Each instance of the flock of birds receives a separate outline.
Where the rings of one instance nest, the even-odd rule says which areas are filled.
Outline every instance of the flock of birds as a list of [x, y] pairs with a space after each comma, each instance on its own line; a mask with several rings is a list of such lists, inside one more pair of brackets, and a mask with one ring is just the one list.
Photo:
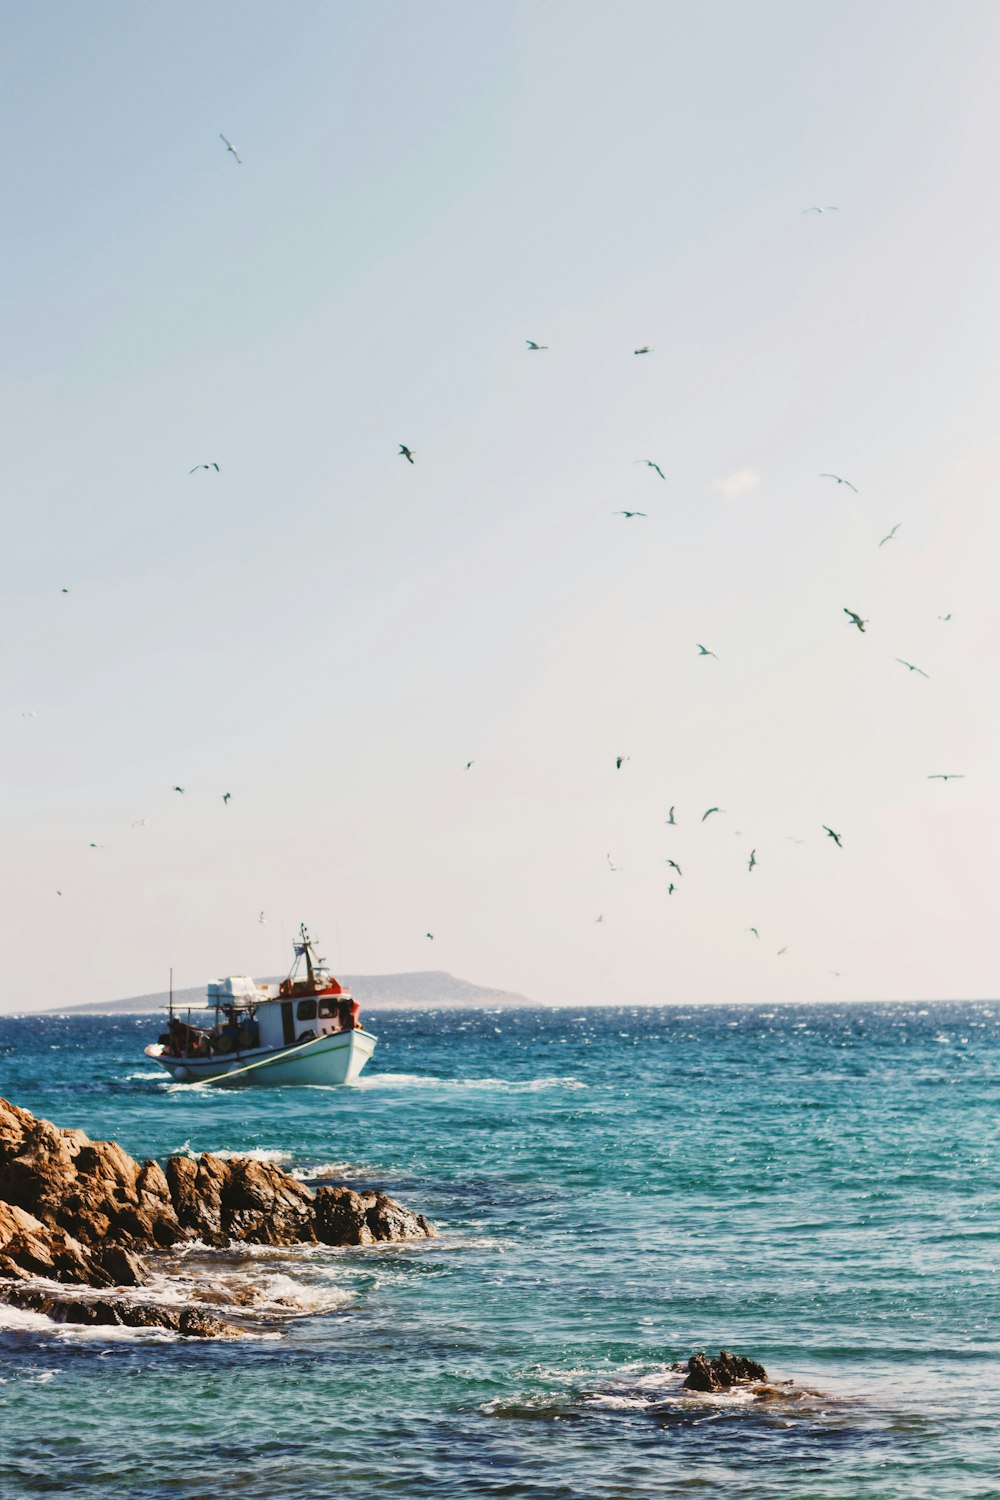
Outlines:
[[[678, 882], [684, 879], [682, 869], [677, 859], [669, 858], [664, 862], [671, 873], [666, 894], [671, 897], [680, 889]], [[856, 611], [844, 606], [849, 623], [864, 635], [870, 622]], [[822, 471], [818, 477], [831, 480], [857, 494], [859, 489], [852, 481], [837, 473]], [[641, 458], [634, 462], [650, 469], [664, 482], [668, 479], [659, 463], [651, 458]], [[214, 461], [196, 463], [188, 472], [190, 476], [202, 471], [221, 473], [220, 464]], [[635, 509], [623, 509], [612, 513], [627, 520], [647, 518], [648, 512]], [[841, 833], [822, 823], [821, 830], [840, 850], [844, 847]], [[924, 669], [905, 659], [896, 657], [896, 661], [912, 673], [928, 679], [929, 675]], [[410, 466], [415, 464], [415, 451], [405, 443], [399, 443], [398, 453]], [[966, 773], [934, 773], [926, 779], [946, 782], [965, 778]], [[220, 139], [237, 166], [243, 164], [235, 146], [220, 132]], [[839, 211], [835, 205], [806, 207], [802, 213], [819, 215]], [[718, 660], [717, 652], [696, 641], [695, 646], [700, 658]], [[721, 806], [711, 806], [702, 813], [699, 821], [703, 826], [710, 817], [726, 814]], [[747, 872], [752, 874], [759, 864], [756, 847], [750, 850], [746, 863]], [[528, 353], [545, 352], [551, 347], [532, 339], [526, 339]], [[880, 548], [895, 539], [901, 527], [900, 521], [877, 543]], [[642, 345], [632, 350], [633, 356], [648, 356], [656, 351], [650, 346]], [[665, 821], [667, 827], [677, 827], [676, 807], [672, 805]], [[615, 768], [619, 773], [632, 757], [619, 754], [615, 759]], [[133, 829], [145, 828], [149, 820], [143, 816], [129, 825]], [[612, 874], [622, 869], [607, 853], [607, 864]], [[38, 710], [30, 707], [22, 712], [25, 718], [37, 718]], [[183, 797], [188, 792], [185, 786], [174, 784], [172, 790]], [[220, 794], [223, 805], [228, 807], [232, 793], [226, 791]], [[759, 941], [761, 934], [755, 925], [745, 929]], [[93, 840], [88, 846], [97, 851], [106, 848], [105, 844]], [[257, 919], [262, 926], [267, 923], [267, 918], [263, 909]], [[938, 616], [941, 622], [951, 622], [952, 613]], [[787, 944], [775, 951], [781, 957], [789, 951]], [[477, 762], [471, 759], [464, 763], [468, 772]], [[602, 912], [593, 920], [600, 925], [605, 920]], [[434, 942], [435, 933], [427, 931], [424, 938]], [[788, 835], [792, 842], [800, 844], [805, 841]], [[63, 586], [60, 593], [69, 594], [70, 590]], [[842, 977], [841, 971], [831, 971], [838, 977]], [[55, 894], [63, 896], [60, 888]]]

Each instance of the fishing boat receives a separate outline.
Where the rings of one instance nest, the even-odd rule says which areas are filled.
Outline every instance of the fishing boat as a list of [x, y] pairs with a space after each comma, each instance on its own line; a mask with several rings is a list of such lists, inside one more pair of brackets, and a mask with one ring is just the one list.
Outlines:
[[359, 1004], [331, 974], [324, 959], [318, 956], [304, 924], [294, 945], [294, 961], [288, 976], [277, 985], [259, 985], [247, 976], [229, 976], [207, 986], [207, 1009], [215, 1014], [194, 1022], [190, 1010], [183, 1021], [175, 1012], [171, 989], [167, 1031], [143, 1050], [178, 1082], [269, 1084], [349, 1084], [355, 1081], [374, 1050], [377, 1038], [362, 1027]]

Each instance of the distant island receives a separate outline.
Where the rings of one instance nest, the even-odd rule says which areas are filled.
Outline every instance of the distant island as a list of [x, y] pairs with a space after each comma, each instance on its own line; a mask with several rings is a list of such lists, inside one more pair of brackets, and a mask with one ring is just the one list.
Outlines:
[[[373, 1009], [450, 1007], [471, 1008], [502, 1006], [526, 1006], [532, 1004], [526, 997], [468, 982], [443, 971], [419, 971], [399, 974], [340, 976], [340, 981], [364, 1007]], [[145, 1014], [166, 1011], [169, 993], [164, 991], [145, 995], [78, 1005], [46, 1008], [46, 1013], [71, 1014]], [[205, 985], [174, 990], [174, 1007], [179, 1010], [204, 1008], [206, 1001]], [[283, 976], [272, 976], [261, 983], [278, 983]]]

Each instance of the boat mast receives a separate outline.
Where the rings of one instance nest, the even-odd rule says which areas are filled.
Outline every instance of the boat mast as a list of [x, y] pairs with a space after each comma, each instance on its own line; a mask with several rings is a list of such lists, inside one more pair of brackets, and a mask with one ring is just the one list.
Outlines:
[[314, 971], [310, 939], [303, 922], [300, 926], [300, 944], [299, 951], [306, 959], [308, 983], [311, 989], [315, 989]]
[[172, 1024], [174, 1018], [173, 1011], [173, 971], [171, 966], [169, 973], [168, 1015], [168, 1021]]

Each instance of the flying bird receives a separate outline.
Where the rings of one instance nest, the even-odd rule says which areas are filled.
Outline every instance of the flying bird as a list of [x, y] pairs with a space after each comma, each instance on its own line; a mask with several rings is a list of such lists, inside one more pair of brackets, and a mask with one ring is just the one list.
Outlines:
[[412, 451], [404, 444], [400, 444], [399, 449], [399, 455], [404, 456], [409, 463], [413, 464], [414, 460]]
[[129, 826], [133, 828], [143, 827], [147, 825], [147, 818], [141, 818], [134, 821]]
[[225, 136], [220, 133], [220, 138], [226, 146], [227, 152], [232, 154], [237, 164], [242, 164], [241, 160], [238, 155], [236, 149], [228, 140]]
[[64, 594], [69, 594], [70, 590], [67, 588], [63, 587], [60, 591]]
[[858, 493], [857, 488], [849, 481], [832, 473], [824, 472], [819, 475], [819, 477], [828, 477], [832, 478], [840, 485], [845, 485], [854, 492]]
[[630, 756], [616, 756], [616, 769], [620, 770], [622, 766], [625, 762], [630, 760]]
[[614, 512], [615, 515], [621, 515], [627, 518], [642, 517], [646, 517], [647, 513], [634, 511], [621, 510], [623, 511]]
[[465, 765], [466, 770], [470, 769], [476, 762], [473, 760], [469, 760]]
[[725, 811], [719, 807], [715, 806], [708, 809], [702, 816], [701, 821], [704, 822], [711, 814]]
[[698, 651], [700, 655], [706, 657], [710, 656], [718, 660], [716, 653], [710, 650], [700, 643], [696, 643]]
[[426, 938], [433, 941], [434, 939], [434, 934], [428, 932], [424, 934]]
[[102, 849], [107, 847], [99, 843], [91, 842], [89, 845], [90, 848], [95, 849]]
[[829, 827], [826, 825], [822, 825], [825, 831], [835, 842], [839, 848], [842, 848], [841, 836]]
[[674, 884], [670, 882], [667, 892], [668, 896], [674, 894], [676, 888]]
[[881, 539], [878, 545], [881, 546], [885, 544], [889, 540], [893, 539], [900, 526], [903, 523], [897, 523], [886, 536]]
[[869, 621], [862, 619], [856, 612], [844, 607], [844, 612], [850, 617], [850, 622], [858, 628], [863, 634], [866, 626]]
[[900, 658], [896, 658], [895, 660], [906, 667], [911, 672], [916, 672], [920, 675], [926, 676], [924, 677], [929, 679], [929, 674], [922, 669]]
[[829, 205], [824, 207], [812, 206], [802, 211], [805, 214], [813, 212], [820, 214], [831, 211], [839, 211], [838, 207], [833, 205]]
[[262, 925], [266, 925], [267, 921], [266, 915], [263, 910], [261, 910], [258, 917], [258, 923]]
[[622, 868], [615, 865], [609, 852], [606, 857], [610, 869], [613, 873], [618, 871]]
[[751, 851], [748, 864], [748, 870], [752, 872], [757, 863], [755, 849]]
[[657, 463], [648, 459], [636, 461], [647, 466], [654, 470], [662, 480], [665, 480], [665, 476]]
[[207, 470], [213, 469], [217, 472], [220, 472], [218, 463], [213, 462], [198, 464], [189, 470], [189, 475], [202, 469]]
[[753, 934], [758, 940], [760, 936], [756, 927], [751, 927], [746, 930]]
[[949, 622], [952, 618], [952, 614], [950, 613], [943, 616], [939, 616], [938, 619], [944, 622]]
[[224, 804], [228, 805], [231, 795], [228, 791], [222, 795], [222, 799]]
[[787, 946], [777, 951], [777, 956], [782, 956], [788, 951]]
[[927, 777], [927, 779], [940, 779], [943, 781], [947, 781], [951, 779], [965, 779], [965, 773], [951, 773], [945, 774], [937, 773]]
[[543, 346], [530, 339], [526, 341], [529, 351], [536, 352], [541, 352], [548, 349], [550, 346]]
[[682, 876], [682, 871], [678, 863], [672, 859], [667, 859], [666, 863], [676, 871], [679, 876]]
[[672, 826], [676, 826], [676, 821], [674, 815], [675, 811], [675, 807], [671, 806], [669, 810], [669, 815], [665, 825]]
[[595, 923], [603, 923], [604, 919], [602, 913], [595, 919]]
[[181, 794], [185, 793], [186, 789], [178, 785], [174, 785], [172, 789], [176, 792]]
[[655, 351], [649, 346], [644, 346], [633, 350], [634, 355], [643, 355]]
[[31, 708], [22, 712], [22, 717], [38, 717], [38, 710], [34, 708]]

